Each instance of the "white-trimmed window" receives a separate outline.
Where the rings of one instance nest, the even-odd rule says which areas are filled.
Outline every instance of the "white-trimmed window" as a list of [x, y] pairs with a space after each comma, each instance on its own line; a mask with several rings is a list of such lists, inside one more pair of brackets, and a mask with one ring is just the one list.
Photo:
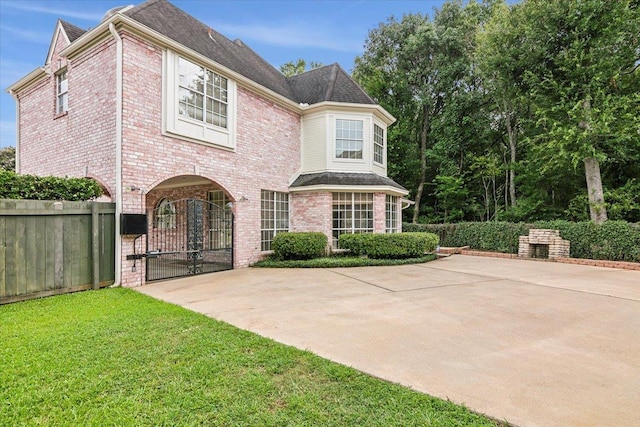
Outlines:
[[223, 128], [227, 128], [228, 106], [228, 80], [220, 75], [183, 58], [179, 56], [178, 63], [178, 71], [179, 75], [178, 84], [178, 110], [180, 115], [192, 119]]
[[171, 50], [167, 50], [164, 57], [165, 68], [163, 77], [165, 102], [163, 104], [164, 119], [163, 124], [163, 131], [172, 136], [189, 140], [208, 143], [229, 149], [235, 149], [236, 105], [237, 88], [235, 82], [222, 75], [212, 68], [181, 56]]
[[385, 202], [385, 233], [397, 233], [399, 229], [398, 224], [398, 197], [396, 196], [386, 195]]
[[67, 70], [65, 69], [56, 74], [56, 115], [62, 114], [68, 111], [68, 87]]
[[289, 197], [288, 193], [263, 190], [261, 192], [261, 251], [267, 251], [271, 250], [271, 245], [274, 237], [279, 233], [289, 231]]
[[356, 120], [336, 119], [336, 151], [335, 156], [339, 159], [363, 159], [363, 140], [364, 136], [362, 120]]
[[171, 229], [176, 228], [176, 211], [175, 204], [167, 198], [163, 198], [156, 203], [154, 223], [155, 228], [160, 229]]
[[231, 246], [232, 238], [232, 214], [230, 202], [226, 194], [221, 190], [208, 191], [209, 213], [209, 249], [214, 249], [227, 248]]
[[374, 149], [373, 152], [374, 157], [373, 161], [379, 164], [383, 164], [384, 158], [384, 132], [383, 128], [375, 124], [374, 125], [374, 136], [373, 145]]
[[339, 235], [349, 233], [370, 233], [374, 231], [373, 193], [333, 193], [332, 212], [333, 225], [332, 238], [332, 244], [334, 248], [338, 248]]

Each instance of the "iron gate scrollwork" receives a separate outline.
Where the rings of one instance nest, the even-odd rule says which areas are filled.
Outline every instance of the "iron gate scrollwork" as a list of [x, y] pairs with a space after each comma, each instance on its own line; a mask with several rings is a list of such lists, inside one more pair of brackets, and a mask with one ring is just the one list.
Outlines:
[[207, 200], [195, 199], [185, 199], [174, 201], [164, 199], [149, 214], [150, 231], [147, 235], [147, 245], [146, 280], [150, 281], [233, 269], [233, 217], [229, 207], [221, 206]]

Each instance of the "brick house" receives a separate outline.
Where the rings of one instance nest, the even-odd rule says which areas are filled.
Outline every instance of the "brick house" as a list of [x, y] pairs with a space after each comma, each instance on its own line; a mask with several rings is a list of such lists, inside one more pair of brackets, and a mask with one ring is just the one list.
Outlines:
[[25, 174], [91, 177], [100, 183], [119, 214], [139, 214], [115, 217], [120, 226], [146, 216], [145, 233], [116, 235], [116, 281], [126, 286], [137, 286], [149, 280], [251, 265], [269, 252], [274, 234], [286, 231], [319, 231], [326, 234], [335, 249], [339, 234], [358, 232], [397, 232], [401, 230], [401, 208], [408, 191], [387, 177], [386, 150], [387, 127], [396, 120], [378, 105], [336, 63], [288, 79], [240, 41], [231, 41], [165, 0], [150, 0], [142, 4], [109, 11], [99, 25], [86, 31], [64, 21], [57, 22], [44, 67], [35, 70], [8, 88], [16, 100], [18, 132], [16, 147], [18, 172]]

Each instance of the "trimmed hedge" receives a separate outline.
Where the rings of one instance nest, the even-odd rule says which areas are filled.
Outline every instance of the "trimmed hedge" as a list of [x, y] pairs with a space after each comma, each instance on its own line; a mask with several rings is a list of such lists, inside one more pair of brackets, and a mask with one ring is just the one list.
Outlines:
[[321, 257], [325, 255], [328, 240], [325, 234], [318, 232], [288, 232], [277, 234], [272, 241], [272, 248], [274, 252], [274, 258], [281, 260], [303, 260]]
[[403, 224], [403, 230], [412, 231], [425, 231], [437, 234], [442, 245], [455, 247], [468, 246], [472, 249], [510, 253], [517, 253], [519, 236], [528, 235], [529, 229], [555, 229], [560, 231], [560, 237], [570, 241], [570, 257], [601, 260], [624, 261], [640, 262], [640, 226], [621, 221], [608, 221], [600, 225], [590, 222], [573, 222], [558, 220], [555, 221], [539, 221], [531, 224], [521, 223], [495, 222], [488, 222], [445, 224]]
[[5, 170], [0, 170], [0, 199], [20, 199], [43, 200], [86, 201], [102, 196], [103, 191], [99, 184], [94, 180], [89, 178], [77, 178], [43, 177], [28, 175], [19, 175], [14, 172]]
[[366, 256], [373, 259], [394, 259], [417, 258], [423, 256], [425, 252], [431, 252], [435, 250], [439, 240], [438, 236], [432, 233], [418, 232], [412, 233], [384, 233], [341, 234], [339, 240], [339, 246], [350, 251], [353, 255], [360, 256]]

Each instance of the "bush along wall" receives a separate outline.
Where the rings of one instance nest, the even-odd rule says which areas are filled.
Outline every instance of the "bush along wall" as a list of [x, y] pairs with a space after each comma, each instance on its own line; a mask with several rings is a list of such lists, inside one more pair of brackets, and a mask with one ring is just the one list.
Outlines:
[[0, 199], [19, 199], [42, 200], [86, 201], [94, 199], [102, 195], [103, 191], [99, 184], [94, 180], [89, 178], [77, 178], [43, 177], [28, 175], [19, 175], [14, 172], [5, 170], [0, 170]]
[[366, 256], [373, 259], [397, 259], [416, 258], [424, 256], [425, 252], [433, 252], [437, 247], [439, 240], [438, 236], [432, 233], [424, 232], [408, 232], [406, 233], [372, 234], [373, 233], [351, 234], [344, 234], [340, 236], [339, 241], [340, 248], [349, 250], [353, 255], [360, 256]]
[[570, 257], [603, 260], [640, 262], [640, 226], [621, 221], [608, 221], [600, 225], [590, 222], [573, 222], [558, 220], [556, 221], [541, 221], [530, 224], [522, 223], [494, 222], [472, 222], [449, 224], [403, 224], [403, 231], [425, 231], [437, 234], [440, 238], [441, 245], [455, 247], [468, 246], [472, 249], [508, 253], [517, 253], [519, 236], [527, 235], [530, 229], [535, 228], [556, 229], [560, 231], [560, 236], [571, 242]]
[[325, 234], [318, 232], [288, 232], [276, 234], [272, 242], [272, 248], [274, 252], [274, 258], [281, 260], [303, 260], [321, 257], [325, 255], [328, 240]]

